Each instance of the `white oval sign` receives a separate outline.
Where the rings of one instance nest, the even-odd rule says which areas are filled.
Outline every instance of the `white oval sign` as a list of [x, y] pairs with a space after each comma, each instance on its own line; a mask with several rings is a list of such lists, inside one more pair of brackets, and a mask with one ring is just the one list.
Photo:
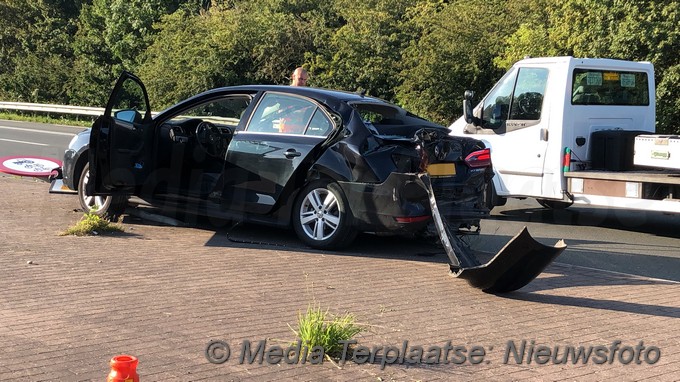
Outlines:
[[53, 158], [37, 157], [32, 157], [14, 156], [0, 158], [0, 171], [16, 175], [35, 176], [49, 176], [53, 170], [61, 166], [61, 162]]

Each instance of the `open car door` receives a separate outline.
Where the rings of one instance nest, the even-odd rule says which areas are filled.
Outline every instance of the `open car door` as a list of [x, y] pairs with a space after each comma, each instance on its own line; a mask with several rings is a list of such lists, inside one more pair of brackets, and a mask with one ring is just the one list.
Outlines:
[[124, 71], [117, 81], [108, 101], [104, 114], [97, 119], [93, 125], [90, 137], [90, 177], [96, 181], [88, 183], [88, 193], [102, 195], [123, 193], [128, 194], [137, 194], [153, 168], [153, 140], [154, 130], [147, 92], [141, 80], [132, 74]]

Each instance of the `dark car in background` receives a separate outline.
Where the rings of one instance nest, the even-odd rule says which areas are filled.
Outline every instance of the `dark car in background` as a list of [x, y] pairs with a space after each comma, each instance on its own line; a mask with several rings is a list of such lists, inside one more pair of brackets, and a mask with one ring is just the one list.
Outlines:
[[440, 213], [452, 229], [468, 230], [479, 226], [479, 220], [488, 215], [483, 198], [486, 183], [491, 176], [489, 150], [477, 139], [450, 136], [448, 129], [414, 115], [391, 103], [359, 94], [317, 88], [264, 85], [225, 87], [203, 92], [152, 116], [145, 87], [137, 77], [124, 72], [114, 87], [104, 114], [97, 119], [90, 130], [83, 131], [73, 139], [64, 159], [63, 174], [65, 185], [77, 191], [83, 208], [108, 217], [116, 217], [124, 211], [130, 197], [161, 209], [293, 228], [303, 243], [316, 248], [340, 248], [351, 243], [357, 232], [414, 233], [425, 230], [432, 220], [428, 189], [421, 176], [428, 174]]

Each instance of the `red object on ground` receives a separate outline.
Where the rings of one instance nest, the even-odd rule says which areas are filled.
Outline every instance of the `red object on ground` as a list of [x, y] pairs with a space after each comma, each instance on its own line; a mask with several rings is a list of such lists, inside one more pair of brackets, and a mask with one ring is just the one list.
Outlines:
[[138, 360], [136, 357], [129, 355], [119, 355], [113, 357], [110, 362], [111, 369], [106, 382], [139, 382], [139, 377], [136, 371]]

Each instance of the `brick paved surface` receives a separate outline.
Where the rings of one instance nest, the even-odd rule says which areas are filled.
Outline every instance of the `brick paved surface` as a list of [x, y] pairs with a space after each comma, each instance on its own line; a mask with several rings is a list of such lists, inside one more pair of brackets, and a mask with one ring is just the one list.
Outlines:
[[[113, 355], [129, 353], [140, 359], [138, 371], [142, 381], [265, 380], [459, 380], [538, 381], [585, 380], [622, 381], [680, 381], [680, 284], [658, 280], [595, 271], [555, 264], [525, 289], [503, 296], [487, 295], [448, 275], [444, 255], [428, 256], [404, 255], [404, 247], [412, 246], [417, 253], [420, 243], [362, 236], [363, 242], [342, 253], [306, 250], [286, 232], [256, 227], [236, 228], [231, 238], [274, 241], [285, 245], [268, 246], [230, 241], [222, 228], [166, 227], [126, 217], [126, 233], [111, 236], [79, 237], [57, 235], [83, 215], [74, 196], [48, 194], [46, 182], [0, 174], [0, 381], [104, 380], [109, 371], [108, 362]], [[341, 369], [326, 361], [321, 365], [294, 365], [238, 364], [242, 342], [269, 339], [267, 344], [284, 344], [295, 337], [288, 325], [294, 326], [299, 311], [304, 311], [310, 303], [317, 303], [335, 313], [351, 312], [371, 329], [358, 337], [359, 345], [400, 347], [405, 339], [412, 345], [444, 346], [447, 341], [466, 347], [483, 346], [488, 354], [480, 364], [414, 366], [366, 364], [346, 363]], [[617, 339], [625, 346], [657, 346], [662, 356], [656, 364], [571, 364], [548, 364], [503, 362], [508, 340], [520, 345], [523, 339], [538, 346], [609, 346]], [[220, 339], [231, 345], [232, 357], [222, 365], [209, 364], [203, 352], [209, 340]]]

